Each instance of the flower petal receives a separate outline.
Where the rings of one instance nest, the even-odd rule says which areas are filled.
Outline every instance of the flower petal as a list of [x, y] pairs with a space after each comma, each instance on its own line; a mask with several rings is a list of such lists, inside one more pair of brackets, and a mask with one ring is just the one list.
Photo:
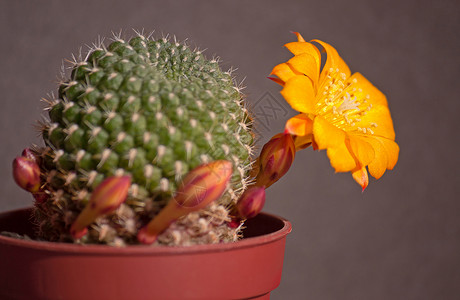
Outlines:
[[399, 151], [399, 147], [394, 141], [381, 137], [374, 136], [370, 136], [365, 139], [370, 143], [374, 149], [375, 153], [375, 157], [373, 161], [368, 166], [370, 174], [377, 179], [378, 179], [385, 173], [386, 169], [391, 170], [395, 165], [398, 159]]
[[348, 78], [347, 82], [351, 82], [356, 81], [356, 83], [353, 83], [353, 87], [357, 89], [353, 93], [358, 100], [365, 99], [370, 103], [374, 105], [381, 105], [388, 106], [387, 100], [385, 95], [369, 81], [360, 73], [356, 72], [352, 76]]
[[318, 85], [320, 66], [319, 62], [315, 58], [315, 57], [309, 54], [305, 53], [301, 54], [295, 56], [286, 63], [294, 70], [305, 75], [311, 79], [315, 87]]
[[294, 33], [297, 37], [299, 42], [305, 42], [305, 40], [301, 35], [299, 32], [291, 32]]
[[319, 150], [330, 148], [335, 148], [345, 144], [346, 135], [344, 131], [338, 128], [331, 124], [323, 118], [319, 116], [315, 116], [313, 123], [313, 132], [314, 140], [317, 145]]
[[357, 164], [355, 159], [354, 159], [345, 143], [327, 149], [327, 154], [330, 161], [331, 165], [335, 170], [337, 172], [347, 172], [352, 170], [356, 168]]
[[281, 93], [285, 99], [291, 106], [295, 110], [306, 113], [310, 113], [314, 112], [316, 100], [314, 90], [312, 83], [310, 79], [303, 75], [299, 75], [291, 78], [286, 82], [284, 87]]
[[[318, 75], [319, 77], [319, 73], [321, 64], [321, 54], [317, 47], [310, 43], [306, 42], [292, 42], [284, 45], [292, 53], [296, 56], [298, 55], [307, 54], [311, 56], [316, 63], [318, 70]], [[318, 77], [317, 76], [314, 80], [318, 81]]]
[[312, 144], [312, 135], [310, 134], [311, 135], [301, 136], [293, 136], [294, 139], [295, 149], [297, 151], [301, 150], [306, 148]]
[[379, 179], [385, 173], [388, 163], [388, 156], [386, 151], [382, 143], [378, 139], [373, 137], [369, 137], [367, 140], [372, 146], [374, 149], [375, 155], [374, 159], [368, 166], [369, 171], [372, 176], [377, 179]]
[[395, 135], [392, 121], [385, 95], [367, 80], [364, 76], [359, 73], [354, 73], [351, 77], [347, 79], [346, 84], [351, 84], [348, 88], [351, 98], [355, 99], [359, 104], [360, 116], [355, 122], [356, 127], [371, 129], [368, 133], [373, 135], [385, 137], [394, 140]]
[[373, 132], [372, 136], [377, 136], [384, 137], [391, 140], [395, 140], [395, 134], [393, 124], [390, 113], [389, 109], [385, 106], [381, 105], [373, 105], [371, 109], [364, 115], [360, 117], [360, 121], [356, 121], [355, 126], [363, 128], [370, 128]]
[[285, 130], [292, 135], [301, 136], [311, 135], [312, 133], [313, 121], [305, 114], [298, 114], [287, 121], [285, 126]]
[[388, 170], [392, 170], [396, 164], [398, 160], [399, 154], [399, 147], [397, 143], [391, 140], [384, 138], [378, 137], [374, 137], [377, 139], [382, 143], [385, 149], [388, 156], [387, 168]]
[[374, 159], [375, 156], [374, 149], [371, 144], [370, 144], [363, 138], [356, 136], [352, 135], [348, 135], [349, 139], [350, 150], [361, 166], [366, 166], [371, 163]]
[[330, 68], [334, 70], [339, 69], [339, 73], [344, 73], [346, 77], [349, 77], [351, 73], [349, 68], [342, 58], [339, 55], [336, 49], [327, 43], [316, 39], [311, 41], [314, 42], [320, 43], [327, 55], [327, 59], [323, 69], [320, 76], [320, 83], [324, 80], [330, 71]]
[[364, 191], [366, 187], [367, 187], [369, 182], [368, 175], [367, 171], [365, 167], [358, 167], [358, 168], [353, 171], [352, 170], [352, 175], [355, 181], [361, 186], [363, 191]]
[[315, 57], [320, 61], [321, 55], [319, 50], [312, 44], [308, 42], [291, 42], [284, 45], [289, 51], [295, 55], [298, 55], [306, 53], [311, 55]]
[[279, 84], [279, 85], [284, 86], [284, 84], [285, 82], [278, 78], [274, 77], [266, 77], [269, 79]]
[[291, 78], [295, 76], [297, 76], [296, 75], [292, 69], [291, 70], [290, 66], [285, 63], [281, 63], [273, 68], [272, 73], [271, 71], [270, 75], [275, 75], [285, 83], [286, 82]]

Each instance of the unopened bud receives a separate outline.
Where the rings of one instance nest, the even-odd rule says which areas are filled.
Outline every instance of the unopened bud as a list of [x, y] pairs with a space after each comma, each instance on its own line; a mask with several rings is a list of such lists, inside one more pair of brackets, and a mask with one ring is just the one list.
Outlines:
[[168, 203], [166, 207], [152, 220], [144, 227], [139, 232], [137, 237], [140, 242], [146, 244], [152, 244], [157, 238], [159, 234], [169, 227], [170, 224], [179, 218], [189, 213], [203, 208], [212, 202], [220, 198], [224, 192], [231, 177], [233, 172], [231, 162], [223, 160], [219, 160], [211, 163], [201, 165], [188, 173], [180, 187], [173, 198]]
[[189, 172], [182, 183], [174, 198], [178, 205], [188, 209], [198, 210], [206, 206], [220, 197], [225, 190], [233, 172], [232, 163], [224, 160], [220, 160], [202, 165]]
[[291, 135], [287, 133], [281, 133], [276, 135], [267, 143], [263, 147], [258, 161], [259, 165], [259, 171], [257, 176], [255, 186], [264, 186], [267, 188], [284, 176], [289, 169], [293, 162], [295, 157], [295, 144]]
[[38, 159], [35, 153], [29, 148], [25, 148], [22, 153], [21, 156], [29, 159], [34, 162], [38, 164]]
[[98, 217], [112, 212], [118, 208], [126, 199], [131, 182], [130, 176], [113, 176], [106, 179], [92, 192], [91, 197], [87, 205], [79, 215], [72, 225], [70, 231], [71, 235], [75, 238], [80, 238], [87, 233], [87, 227]]
[[245, 191], [239, 200], [237, 204], [237, 209], [240, 217], [246, 219], [255, 217], [262, 209], [265, 203], [265, 198], [266, 196], [264, 187], [259, 187], [255, 186], [257, 187], [252, 187]]
[[40, 187], [40, 168], [35, 162], [28, 158], [24, 157], [17, 157], [13, 162], [13, 176], [17, 184], [22, 188], [29, 192], [33, 193], [38, 191]]

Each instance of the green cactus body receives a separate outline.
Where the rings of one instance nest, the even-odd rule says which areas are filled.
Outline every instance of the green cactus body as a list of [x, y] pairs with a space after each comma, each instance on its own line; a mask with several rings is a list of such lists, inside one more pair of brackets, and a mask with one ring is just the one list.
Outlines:
[[41, 158], [40, 166], [44, 184], [43, 188], [49, 199], [35, 208], [35, 218], [39, 228], [38, 234], [42, 238], [53, 241], [73, 241], [68, 228], [87, 203], [93, 189], [106, 177], [121, 174], [131, 174], [132, 184], [126, 202], [113, 213], [100, 218], [90, 227], [87, 235], [77, 242], [84, 243], [103, 243], [119, 245], [136, 243], [136, 231], [156, 215], [174, 193], [183, 176], [190, 170], [205, 162], [221, 159], [231, 160], [235, 168], [230, 185], [222, 198], [202, 211], [192, 213], [171, 225], [169, 229], [160, 236], [156, 244], [181, 245], [233, 241], [238, 238], [238, 228], [230, 228], [227, 224], [230, 219], [229, 213], [237, 199], [247, 186], [252, 141], [251, 124], [247, 111], [242, 104], [242, 97], [229, 72], [221, 72], [217, 60], [206, 60], [200, 52], [191, 50], [186, 45], [164, 39], [152, 40], [140, 34], [127, 42], [117, 37], [107, 48], [101, 45], [92, 49], [84, 60], [74, 64], [70, 78], [60, 84], [58, 98], [50, 101], [49, 120], [41, 127], [45, 148], [36, 151]]

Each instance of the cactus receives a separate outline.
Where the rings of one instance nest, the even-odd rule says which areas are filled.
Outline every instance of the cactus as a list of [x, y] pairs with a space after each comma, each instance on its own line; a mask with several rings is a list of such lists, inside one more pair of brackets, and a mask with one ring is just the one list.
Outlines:
[[[218, 160], [229, 160], [234, 167], [230, 182], [223, 195], [216, 201], [198, 211], [192, 212], [178, 219], [156, 239], [155, 244], [174, 245], [227, 242], [238, 240], [241, 226], [235, 226], [231, 218], [237, 200], [247, 187], [250, 180], [252, 145], [251, 119], [243, 103], [243, 97], [231, 74], [220, 70], [217, 59], [207, 60], [200, 51], [191, 49], [185, 44], [163, 38], [157, 40], [138, 34], [127, 42], [116, 35], [108, 47], [100, 43], [91, 48], [85, 58], [72, 63], [70, 76], [59, 84], [58, 97], [46, 100], [49, 119], [39, 123], [45, 146], [35, 147], [33, 152], [40, 168], [41, 186], [35, 197], [34, 217], [39, 238], [55, 241], [117, 245], [136, 244], [138, 231], [158, 215], [172, 197], [186, 174], [202, 164]], [[107, 177], [130, 176], [131, 182], [126, 199], [116, 210], [98, 217], [89, 227], [83, 236], [71, 235], [70, 228], [90, 200], [93, 192]]]

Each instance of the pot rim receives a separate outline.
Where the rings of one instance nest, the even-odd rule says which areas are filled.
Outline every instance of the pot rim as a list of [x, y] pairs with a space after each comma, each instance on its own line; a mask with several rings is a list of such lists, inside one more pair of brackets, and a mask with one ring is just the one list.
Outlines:
[[[282, 228], [276, 231], [266, 234], [258, 236], [246, 238], [235, 242], [215, 244], [209, 244], [186, 246], [158, 246], [154, 247], [145, 245], [131, 245], [124, 247], [116, 247], [105, 245], [88, 245], [64, 243], [30, 240], [24, 240], [0, 235], [0, 245], [14, 246], [45, 251], [74, 254], [89, 255], [119, 256], [132, 255], [158, 256], [163, 255], [185, 255], [206, 252], [219, 252], [235, 250], [253, 247], [274, 242], [283, 238], [292, 231], [292, 226], [289, 221], [279, 216], [262, 212], [259, 215], [279, 220], [283, 222]], [[21, 211], [29, 210], [32, 208], [23, 208], [2, 212], [0, 212], [0, 215], [17, 213]]]

